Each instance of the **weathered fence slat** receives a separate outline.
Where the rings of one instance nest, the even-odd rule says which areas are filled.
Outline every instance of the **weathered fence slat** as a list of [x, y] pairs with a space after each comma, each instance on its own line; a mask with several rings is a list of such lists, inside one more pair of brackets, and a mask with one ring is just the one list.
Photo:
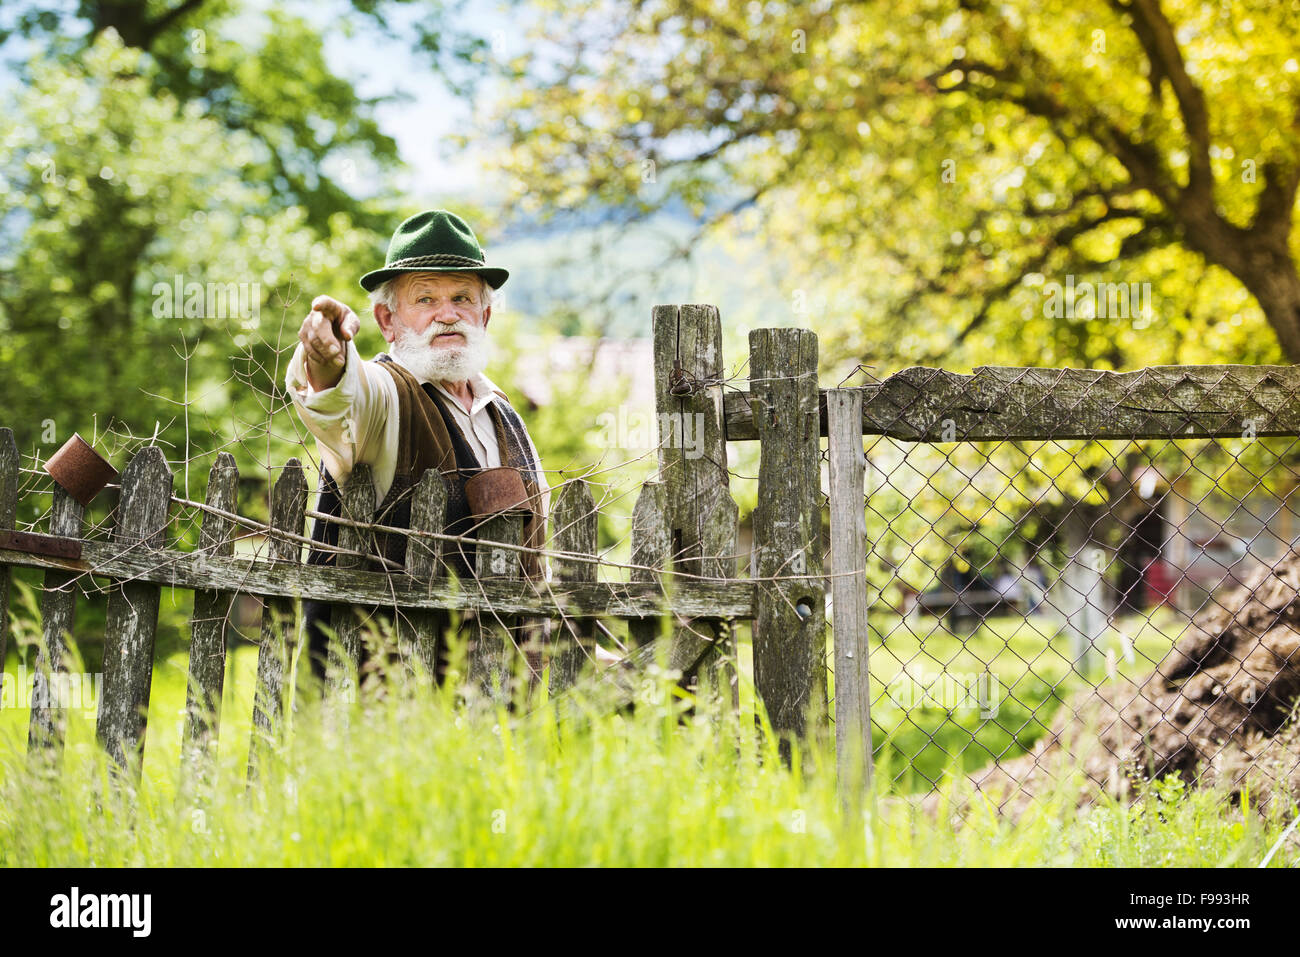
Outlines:
[[757, 578], [783, 578], [779, 581], [763, 581], [759, 590], [753, 641], [755, 685], [765, 704], [773, 730], [781, 736], [784, 749], [789, 735], [805, 736], [810, 718], [819, 722], [826, 709], [824, 586], [821, 582], [821, 524], [817, 374], [818, 364], [817, 336], [807, 329], [755, 329], [749, 334], [751, 396], [761, 444], [758, 499], [753, 518]]
[[867, 551], [864, 489], [866, 464], [860, 427], [862, 398], [859, 392], [832, 390], [827, 393], [831, 563], [832, 585], [836, 746], [838, 777], [841, 799], [847, 805], [854, 806], [863, 786], [869, 786], [872, 763], [868, 657], [868, 598], [865, 568]]
[[[739, 510], [730, 495], [721, 383], [725, 377], [720, 316], [715, 306], [689, 305], [655, 307], [653, 314], [656, 408], [659, 433], [659, 476], [664, 485], [674, 569], [689, 573], [729, 578], [735, 575], [735, 533]], [[734, 632], [722, 617], [711, 617], [685, 621], [674, 628], [668, 666], [680, 670], [689, 682], [708, 658], [734, 668]]]
[[[63, 684], [66, 668], [67, 639], [72, 633], [76, 601], [76, 575], [52, 570], [45, 573], [41, 599], [42, 643], [37, 655], [29, 727], [28, 752], [33, 753], [39, 749], [51, 749], [57, 753], [62, 751], [66, 729], [66, 700], [61, 703], [53, 698], [53, 693], [67, 689]], [[84, 506], [57, 484], [53, 487], [49, 535], [67, 538], [80, 538], [84, 522]]]
[[107, 542], [83, 541], [80, 560], [0, 547], [0, 562], [16, 566], [129, 578], [177, 588], [235, 590], [270, 598], [295, 598], [459, 611], [466, 612], [499, 610], [511, 614], [551, 616], [558, 600], [570, 616], [650, 618], [670, 613], [682, 617], [707, 616], [745, 619], [754, 617], [755, 584], [745, 580], [711, 582], [669, 576], [672, 586], [666, 595], [660, 584], [614, 582], [533, 584], [515, 581], [478, 581], [471, 588], [450, 579], [419, 584], [405, 575], [340, 569], [325, 565], [274, 565], [257, 559], [205, 557], [173, 549], [127, 554]]
[[[187, 690], [186, 720], [182, 748], [181, 773], [186, 778], [197, 770], [197, 763], [212, 754], [217, 743], [225, 672], [228, 620], [235, 595], [232, 591], [195, 590], [191, 630]], [[233, 455], [222, 451], [209, 472], [205, 503], [215, 510], [235, 514], [237, 507], [238, 471]], [[234, 522], [217, 511], [205, 511], [201, 527], [199, 549], [202, 554], [229, 557], [234, 551]]]
[[[330, 643], [329, 665], [327, 672], [331, 689], [345, 701], [352, 700], [360, 677], [358, 670], [361, 658], [362, 624], [365, 612], [360, 606], [338, 603], [331, 609], [331, 627], [337, 639]], [[369, 522], [373, 520], [376, 503], [370, 465], [358, 464], [353, 469], [342, 490], [342, 517], [352, 522]], [[339, 525], [338, 543], [340, 548], [369, 553], [373, 546], [362, 529], [352, 525]], [[344, 570], [362, 567], [364, 560], [361, 555], [339, 554], [335, 556], [336, 566]]]
[[[506, 704], [512, 699], [510, 678], [516, 644], [514, 637], [518, 630], [518, 616], [489, 610], [478, 613], [475, 617], [469, 654], [469, 686], [472, 692], [498, 704]], [[519, 552], [494, 546], [490, 542], [517, 544], [522, 539], [523, 517], [519, 512], [509, 511], [480, 518], [477, 528], [476, 561], [476, 580], [492, 579], [518, 580], [523, 576]]]
[[[262, 751], [276, 740], [281, 730], [285, 703], [285, 677], [288, 673], [296, 628], [294, 600], [283, 597], [266, 598], [263, 609], [248, 772], [250, 780], [255, 777]], [[269, 550], [272, 561], [291, 567], [301, 561], [301, 547], [298, 542], [276, 537], [274, 533], [278, 531], [301, 535], [304, 527], [307, 492], [307, 484], [300, 460], [291, 457], [272, 490], [270, 516], [271, 536]]]
[[[566, 482], [557, 496], [552, 511], [552, 536], [554, 550], [595, 557], [598, 513], [588, 483], [582, 479], [573, 479]], [[555, 645], [550, 667], [549, 690], [551, 694], [561, 693], [575, 683], [585, 661], [594, 655], [595, 643], [595, 623], [593, 619], [579, 620], [564, 615], [560, 620], [554, 639]], [[597, 565], [589, 562], [578, 562], [555, 558], [553, 562], [553, 578], [560, 582], [595, 582]]]
[[[669, 562], [671, 543], [666, 500], [666, 488], [663, 482], [656, 479], [644, 483], [633, 510], [631, 538], [631, 563], [634, 567], [630, 574], [631, 581], [636, 583], [661, 584], [661, 577], [656, 570], [666, 568]], [[640, 647], [657, 638], [662, 630], [663, 618], [657, 617], [644, 619], [629, 619], [628, 624], [629, 636], [635, 646]]]
[[[430, 676], [438, 676], [443, 631], [448, 627], [448, 614], [435, 610], [414, 608], [404, 610], [398, 617], [397, 632], [401, 656], [407, 661], [419, 660]], [[436, 469], [427, 469], [414, 491], [410, 516], [410, 529], [419, 532], [442, 532], [444, 528], [448, 494], [445, 481]], [[405, 563], [406, 573], [415, 583], [431, 588], [434, 579], [446, 573], [443, 561], [443, 541], [411, 535], [408, 539]]]
[[[18, 480], [20, 460], [12, 429], [0, 427], [0, 529], [13, 529], [16, 519]], [[9, 601], [11, 574], [8, 565], [0, 563], [0, 674], [2, 674], [6, 657], [10, 627], [9, 610]]]
[[[104, 678], [97, 733], [100, 742], [120, 765], [125, 765], [130, 754], [134, 773], [138, 778], [145, 740], [154, 656], [154, 648], [161, 589], [155, 584], [126, 580], [113, 588], [108, 599], [105, 632]], [[123, 474], [113, 541], [120, 548], [131, 550], [160, 549], [165, 543], [173, 478], [160, 448], [151, 445], [135, 454]]]
[[[715, 500], [712, 510], [704, 519], [701, 537], [701, 556], [698, 562], [699, 574], [718, 579], [730, 579], [736, 577], [739, 518], [739, 507], [725, 489], [723, 496]], [[710, 623], [714, 636], [713, 650], [706, 655], [697, 672], [697, 686], [702, 682], [725, 687], [729, 692], [733, 709], [739, 709], [739, 669], [735, 625], [730, 618], [713, 618]]]
[[[880, 382], [857, 388], [864, 396], [862, 433], [922, 442], [1032, 440], [1240, 437], [1248, 425], [1255, 436], [1292, 436], [1300, 433], [1300, 366], [1205, 365], [1152, 367], [1120, 373], [1105, 370], [1020, 367], [978, 367], [970, 376], [927, 367], [904, 368]], [[748, 395], [730, 392], [725, 398], [727, 439], [732, 442], [760, 438]], [[820, 430], [825, 435], [824, 401]]]

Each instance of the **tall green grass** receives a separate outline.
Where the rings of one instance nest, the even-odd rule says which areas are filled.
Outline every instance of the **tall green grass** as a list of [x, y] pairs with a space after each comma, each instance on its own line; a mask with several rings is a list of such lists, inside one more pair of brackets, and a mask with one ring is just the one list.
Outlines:
[[[910, 791], [927, 791], [955, 761], [967, 772], [1026, 753], [1048, 731], [1062, 703], [1080, 689], [1100, 686], [1110, 680], [1102, 656], [1092, 673], [1084, 675], [1072, 658], [1062, 624], [1045, 616], [988, 618], [967, 634], [952, 634], [939, 618], [904, 619], [880, 613], [871, 623], [870, 667], [873, 699], [871, 708], [875, 745], [898, 771], [897, 786]], [[1139, 677], [1151, 672], [1187, 626], [1186, 621], [1163, 611], [1148, 618], [1135, 616], [1118, 622], [1097, 643], [1103, 657], [1109, 650], [1117, 678]], [[928, 700], [896, 700], [893, 692], [897, 681], [985, 673], [996, 686], [991, 708], [971, 707], [947, 708]]]
[[[173, 659], [156, 672], [147, 751], [138, 788], [108, 765], [83, 720], [76, 720], [58, 773], [25, 757], [18, 710], [6, 715], [0, 749], [0, 865], [19, 866], [637, 865], [892, 866], [1122, 865], [1157, 866], [1255, 865], [1285, 826], [1279, 801], [1264, 818], [1251, 808], [1232, 808], [1213, 792], [1184, 793], [1176, 781], [1160, 784], [1132, 808], [1107, 803], [1079, 813], [1068, 781], [1059, 794], [1040, 798], [1018, 821], [1002, 817], [978, 799], [955, 816], [944, 801], [930, 814], [903, 796], [882, 792], [846, 809], [837, 793], [832, 742], [820, 739], [796, 750], [787, 767], [768, 728], [707, 699], [696, 701], [678, 690], [669, 675], [639, 685], [638, 705], [631, 714], [597, 710], [560, 722], [547, 707], [531, 714], [464, 705], [453, 695], [394, 682], [339, 712], [302, 699], [284, 745], [272, 751], [251, 788], [246, 783], [249, 699], [254, 653], [240, 648], [229, 664], [238, 704], [224, 713], [220, 750], [207, 783], [188, 794], [178, 779], [184, 658]], [[890, 781], [894, 769], [880, 767], [876, 779]], [[1295, 857], [1282, 852], [1272, 862], [1283, 866]]]

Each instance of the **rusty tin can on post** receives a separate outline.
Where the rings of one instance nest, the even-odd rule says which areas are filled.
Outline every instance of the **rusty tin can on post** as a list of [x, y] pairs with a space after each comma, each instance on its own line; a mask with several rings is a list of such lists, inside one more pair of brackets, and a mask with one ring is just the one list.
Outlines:
[[45, 469], [70, 496], [84, 506], [88, 506], [94, 498], [104, 487], [118, 478], [118, 471], [101, 456], [78, 434], [74, 434], [45, 464]]
[[521, 473], [514, 467], [502, 466], [481, 470], [465, 482], [465, 494], [471, 513], [477, 517], [515, 511], [530, 512], [529, 497]]

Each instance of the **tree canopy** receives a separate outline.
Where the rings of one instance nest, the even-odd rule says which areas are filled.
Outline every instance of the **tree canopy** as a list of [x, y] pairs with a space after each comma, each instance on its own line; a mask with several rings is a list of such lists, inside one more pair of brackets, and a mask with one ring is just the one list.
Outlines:
[[119, 429], [147, 435], [156, 426], [161, 440], [175, 449], [245, 443], [241, 460], [262, 460], [277, 389], [278, 349], [295, 337], [304, 284], [342, 281], [376, 240], [339, 212], [322, 231], [312, 228], [303, 207], [276, 208], [270, 183], [245, 180], [240, 170], [259, 150], [254, 137], [225, 130], [197, 105], [152, 92], [141, 70], [141, 55], [107, 32], [74, 65], [52, 61], [35, 67], [30, 84], [17, 95], [12, 123], [0, 135], [0, 224], [21, 239], [5, 257], [0, 278], [0, 362], [6, 371], [0, 393], [6, 419], [24, 447], [62, 442], [74, 431]]
[[[683, 199], [721, 230], [761, 238], [790, 293], [786, 316], [839, 335], [827, 361], [1073, 364], [1115, 368], [1178, 361], [1300, 361], [1300, 278], [1293, 225], [1300, 174], [1300, 65], [1294, 45], [1300, 3], [1143, 0], [1097, 4], [1066, 0], [916, 0], [808, 4], [680, 0], [628, 3], [588, 0], [558, 5], [525, 58], [524, 77], [496, 116], [517, 203], [539, 212], [612, 204], [642, 215]], [[1060, 304], [1059, 291], [1108, 282], [1145, 295], [1150, 308], [1116, 318], [1100, 298]]]

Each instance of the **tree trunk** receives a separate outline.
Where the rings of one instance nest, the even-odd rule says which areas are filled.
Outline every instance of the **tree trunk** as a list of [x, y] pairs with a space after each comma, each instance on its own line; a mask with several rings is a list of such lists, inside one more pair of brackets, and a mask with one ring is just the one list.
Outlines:
[[1265, 247], [1249, 251], [1247, 255], [1248, 266], [1237, 276], [1255, 297], [1276, 335], [1286, 357], [1291, 363], [1300, 363], [1300, 277], [1285, 245], [1281, 250]]
[[1300, 363], [1300, 277], [1290, 251], [1290, 225], [1255, 226], [1247, 230], [1227, 223], [1218, 214], [1202, 209], [1190, 208], [1175, 211], [1183, 225], [1184, 240], [1187, 246], [1201, 253], [1207, 261], [1226, 269], [1238, 279], [1255, 298], [1274, 332], [1285, 356], [1291, 363]]

